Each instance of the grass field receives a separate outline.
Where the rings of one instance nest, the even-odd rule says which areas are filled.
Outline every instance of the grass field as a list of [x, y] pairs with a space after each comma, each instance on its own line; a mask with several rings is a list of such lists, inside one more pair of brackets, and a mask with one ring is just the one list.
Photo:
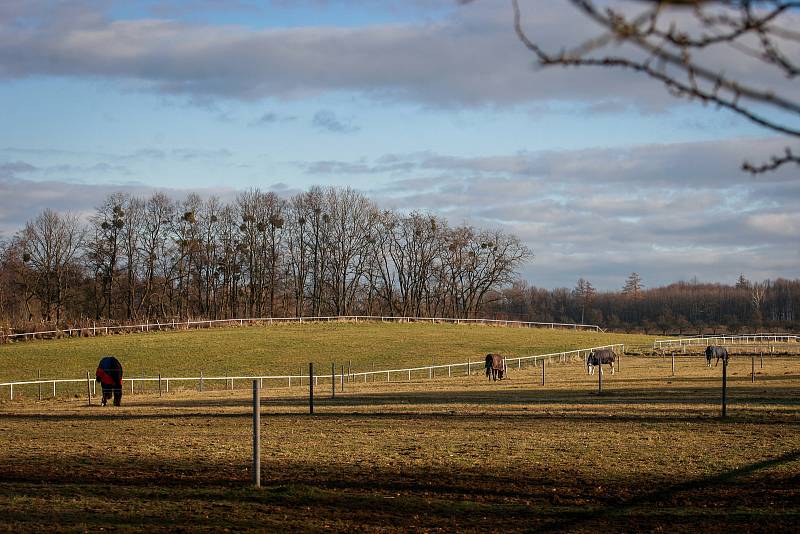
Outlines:
[[284, 324], [265, 327], [223, 328], [51, 340], [44, 340], [0, 345], [0, 381], [33, 379], [40, 371], [43, 377], [78, 378], [95, 369], [102, 355], [116, 355], [122, 362], [127, 376], [198, 376], [201, 371], [207, 375], [243, 375], [296, 373], [312, 361], [319, 365], [318, 369], [330, 369], [330, 363], [345, 364], [351, 361], [354, 370], [382, 369], [480, 360], [487, 352], [499, 352], [511, 356], [523, 356], [616, 343], [652, 345], [653, 336], [610, 334], [582, 331], [497, 327], [493, 326], [413, 323], [326, 323]]
[[[796, 532], [800, 518], [800, 359], [768, 355], [751, 384], [751, 357], [733, 357], [729, 372], [729, 418], [719, 419], [720, 368], [707, 369], [699, 356], [678, 357], [673, 377], [670, 359], [625, 355], [621, 373], [605, 375], [603, 396], [597, 395], [597, 377], [587, 376], [581, 362], [553, 363], [547, 369], [547, 386], [541, 386], [541, 368], [511, 369], [510, 378], [493, 384], [480, 375], [391, 383], [350, 383], [331, 400], [329, 388], [319, 388], [315, 414], [310, 416], [303, 388], [267, 390], [262, 402], [262, 489], [250, 488], [251, 414], [249, 391], [179, 391], [160, 397], [156, 394], [125, 395], [122, 408], [87, 406], [84, 399], [19, 400], [0, 405], [0, 531], [22, 532], [107, 530], [190, 531], [248, 530], [401, 532], [542, 531]], [[478, 336], [537, 334], [527, 331], [477, 328]], [[400, 340], [404, 358], [427, 357], [413, 342]], [[455, 327], [459, 339], [473, 334]], [[539, 352], [535, 339], [529, 339], [529, 350]], [[575, 344], [596, 344], [596, 337]]]

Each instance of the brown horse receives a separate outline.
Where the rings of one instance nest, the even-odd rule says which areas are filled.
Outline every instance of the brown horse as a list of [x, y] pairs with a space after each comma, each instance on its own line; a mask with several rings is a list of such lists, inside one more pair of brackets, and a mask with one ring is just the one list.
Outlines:
[[486, 375], [488, 379], [496, 380], [502, 380], [507, 370], [504, 356], [497, 354], [490, 353], [486, 355], [485, 362]]

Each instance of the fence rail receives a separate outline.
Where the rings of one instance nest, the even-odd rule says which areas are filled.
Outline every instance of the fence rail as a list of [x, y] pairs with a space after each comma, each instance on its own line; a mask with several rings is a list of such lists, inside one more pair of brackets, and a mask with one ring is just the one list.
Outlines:
[[756, 345], [770, 343], [791, 343], [800, 341], [800, 336], [795, 334], [779, 333], [765, 333], [761, 334], [733, 335], [712, 335], [654, 341], [653, 349], [672, 347], [682, 347], [694, 345]]
[[[446, 369], [449, 377], [453, 377], [453, 371], [463, 369], [464, 374], [471, 374], [472, 369], [484, 369], [484, 360], [414, 367], [408, 368], [339, 373], [323, 374], [314, 374], [315, 384], [327, 381], [335, 382], [346, 379], [350, 382], [359, 381], [363, 378], [363, 383], [374, 382], [386, 376], [386, 382], [410, 381], [412, 373], [427, 372], [429, 378], [436, 378], [436, 371]], [[196, 382], [201, 391], [204, 383], [225, 381], [226, 386], [230, 382], [230, 389], [234, 389], [234, 380], [246, 381], [246, 388], [250, 385], [252, 380], [259, 380], [262, 387], [264, 381], [286, 382], [286, 387], [291, 388], [294, 380], [296, 385], [302, 385], [303, 380], [309, 381], [309, 374], [301, 374], [283, 375], [223, 376], [167, 377], [132, 377], [123, 379], [123, 390], [128, 382], [133, 393], [135, 383], [157, 383], [168, 391], [170, 382]], [[562, 362], [587, 355], [593, 350], [609, 348], [624, 353], [624, 344], [608, 345], [537, 355], [506, 358], [506, 367], [513, 370], [515, 364], [521, 370], [524, 362], [540, 362], [546, 360], [551, 361], [557, 357]], [[14, 400], [14, 388], [27, 385], [52, 385], [53, 397], [57, 394], [57, 384], [88, 384], [92, 388], [96, 387], [95, 379], [79, 378], [77, 379], [41, 379], [0, 383], [0, 388], [9, 387], [9, 400]]]
[[0, 330], [0, 343], [10, 340], [42, 339], [65, 336], [92, 336], [126, 332], [146, 332], [170, 329], [209, 328], [215, 326], [230, 326], [250, 324], [271, 324], [281, 323], [373, 321], [388, 322], [420, 322], [466, 324], [486, 324], [508, 326], [550, 328], [558, 328], [603, 331], [598, 325], [567, 323], [535, 322], [489, 319], [468, 319], [436, 317], [353, 316], [286, 317], [272, 317], [225, 319], [181, 320], [130, 325], [97, 326], [17, 333], [5, 333]]

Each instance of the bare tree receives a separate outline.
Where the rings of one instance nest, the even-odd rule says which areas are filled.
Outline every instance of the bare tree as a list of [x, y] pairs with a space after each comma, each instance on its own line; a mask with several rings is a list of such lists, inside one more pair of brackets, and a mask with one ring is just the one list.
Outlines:
[[[739, 63], [755, 59], [777, 76], [793, 82], [800, 73], [800, 65], [796, 56], [800, 39], [798, 28], [800, 2], [776, 0], [641, 0], [637, 2], [569, 0], [576, 9], [595, 24], [600, 32], [598, 36], [570, 46], [566, 45], [556, 52], [547, 50], [525, 31], [521, 22], [521, 13], [518, 0], [512, 0], [515, 30], [519, 39], [542, 66], [619, 68], [640, 73], [663, 83], [672, 95], [713, 105], [733, 112], [756, 124], [796, 142], [800, 136], [797, 121], [800, 111], [797, 87], [785, 89], [783, 94], [761, 86], [763, 73], [757, 69], [748, 69], [746, 74], [735, 77], [714, 61], [720, 48], [734, 53]], [[770, 161], [759, 164], [744, 162], [741, 168], [754, 174], [769, 171], [791, 162], [800, 165], [800, 156], [787, 146], [783, 154], [772, 156]], [[618, 46], [613, 53], [606, 50], [611, 45]]]
[[144, 236], [144, 225], [145, 203], [139, 198], [127, 198], [124, 206], [126, 223], [123, 227], [121, 233], [121, 238], [123, 245], [123, 254], [126, 276], [126, 285], [125, 289], [126, 299], [126, 317], [129, 321], [136, 316], [139, 308], [136, 301], [136, 296], [138, 284], [137, 275], [141, 271], [142, 247], [142, 240]]
[[95, 284], [96, 318], [100, 318], [104, 309], [106, 318], [114, 318], [114, 293], [115, 283], [119, 266], [120, 249], [123, 245], [122, 234], [126, 219], [125, 206], [129, 197], [123, 193], [114, 193], [109, 195], [90, 220], [93, 230], [93, 238], [89, 244], [88, 259], [94, 273]]
[[373, 216], [377, 211], [372, 202], [360, 193], [350, 188], [338, 189], [329, 187], [325, 192], [325, 201], [329, 209], [327, 250], [329, 259], [327, 264], [328, 270], [326, 281], [330, 286], [334, 312], [338, 315], [346, 315], [350, 313], [357, 292], [365, 272], [369, 251], [370, 227], [374, 221]]
[[60, 322], [68, 286], [70, 270], [72, 270], [83, 240], [83, 228], [75, 215], [61, 215], [48, 209], [26, 225], [18, 236], [23, 252], [22, 259], [31, 281], [28, 287], [32, 295], [39, 301], [42, 320]]
[[586, 309], [590, 307], [593, 299], [597, 291], [591, 283], [583, 278], [579, 278], [576, 286], [573, 291], [574, 294], [578, 301], [581, 308], [581, 316], [580, 323], [584, 323]]
[[156, 308], [162, 318], [166, 315], [164, 301], [166, 266], [168, 260], [172, 255], [173, 244], [169, 238], [169, 229], [176, 210], [174, 203], [163, 193], [157, 193], [146, 201], [145, 206], [142, 241], [142, 254], [144, 261], [143, 288], [139, 303], [139, 307], [144, 309], [147, 317], [152, 317]]

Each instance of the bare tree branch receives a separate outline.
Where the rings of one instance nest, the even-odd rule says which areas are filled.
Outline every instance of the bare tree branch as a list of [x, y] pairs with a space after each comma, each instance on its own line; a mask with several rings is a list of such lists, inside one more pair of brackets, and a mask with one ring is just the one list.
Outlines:
[[[766, 129], [794, 138], [800, 138], [800, 128], [795, 124], [800, 112], [800, 103], [795, 94], [784, 95], [759, 87], [759, 79], [747, 80], [734, 77], [723, 70], [702, 64], [704, 51], [723, 46], [760, 61], [791, 81], [800, 73], [800, 68], [785, 50], [797, 51], [800, 33], [781, 27], [778, 22], [798, 13], [800, 2], [775, 0], [639, 0], [645, 10], [633, 16], [607, 3], [599, 4], [593, 0], [568, 0], [578, 11], [597, 24], [603, 34], [556, 53], [549, 52], [528, 35], [522, 27], [519, 0], [512, 0], [515, 32], [523, 45], [534, 54], [541, 67], [559, 66], [620, 68], [644, 74], [663, 83], [672, 96], [701, 102], [729, 110]], [[755, 173], [773, 170], [789, 162], [797, 162], [797, 158], [788, 148], [786, 154], [759, 166], [745, 162], [742, 169]], [[607, 46], [629, 44], [634, 52], [613, 55], [600, 52]], [[670, 15], [682, 16], [680, 26]]]

